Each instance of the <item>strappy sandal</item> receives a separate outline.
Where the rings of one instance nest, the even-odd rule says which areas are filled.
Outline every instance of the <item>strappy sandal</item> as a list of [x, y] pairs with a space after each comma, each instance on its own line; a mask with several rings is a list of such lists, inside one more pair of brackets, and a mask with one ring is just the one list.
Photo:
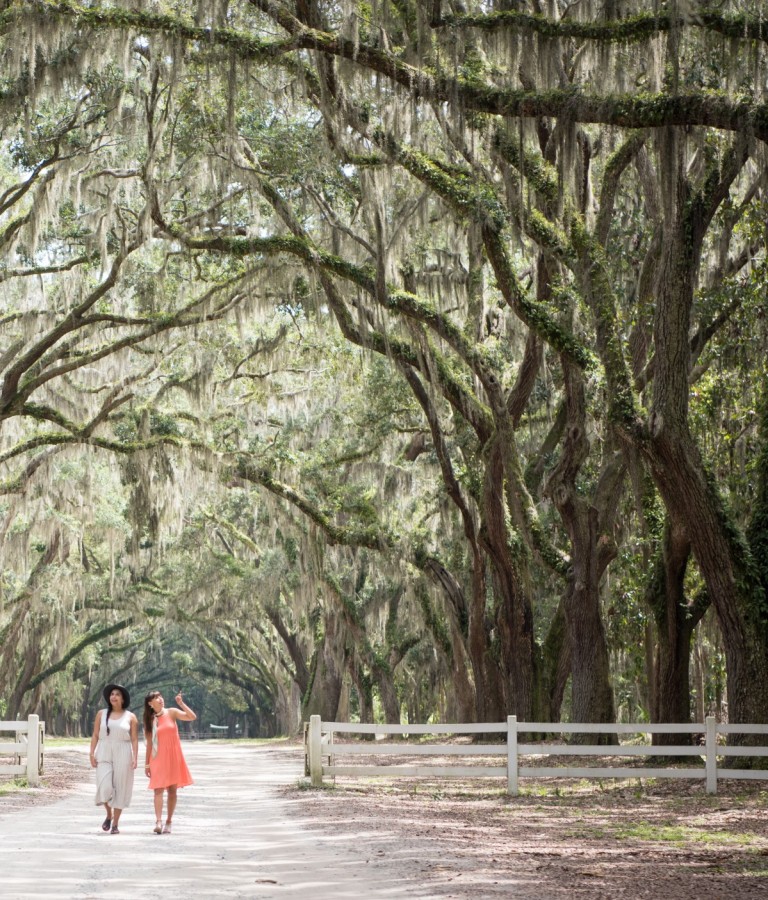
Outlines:
[[155, 834], [161, 834], [162, 832], [162, 826], [160, 821], [158, 820], [153, 830]]
[[101, 827], [104, 832], [109, 832], [111, 827], [111, 817], [107, 817], [102, 824]]
[[163, 826], [162, 830], [162, 834], [172, 834], [171, 823], [167, 823]]
[[118, 828], [116, 825], [112, 825], [110, 833], [113, 835], [115, 835], [120, 833]]

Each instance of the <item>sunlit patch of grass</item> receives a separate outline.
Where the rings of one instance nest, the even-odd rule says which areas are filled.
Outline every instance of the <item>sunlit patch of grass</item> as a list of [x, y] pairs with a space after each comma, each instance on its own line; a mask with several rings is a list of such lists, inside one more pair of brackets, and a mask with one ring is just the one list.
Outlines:
[[759, 840], [758, 836], [750, 832], [738, 833], [723, 831], [717, 831], [681, 825], [662, 825], [645, 822], [638, 822], [633, 824], [616, 828], [614, 834], [617, 840], [636, 840], [673, 843], [678, 844], [695, 843], [713, 845], [751, 844]]
[[640, 780], [641, 779], [582, 779], [578, 780], [564, 779], [557, 782], [553, 780], [544, 784], [540, 782], [521, 780], [519, 788], [519, 798], [524, 796], [559, 798], [578, 800], [600, 796], [610, 799], [615, 795], [622, 800], [626, 799], [627, 792], [631, 791], [635, 799], [642, 799], [653, 785], [653, 779]]
[[749, 852], [762, 853], [767, 852], [760, 846], [749, 846], [764, 844], [764, 838], [751, 832], [736, 832], [696, 827], [671, 823], [639, 821], [627, 824], [618, 824], [614, 825], [609, 822], [597, 822], [593, 823], [582, 821], [578, 827], [568, 831], [567, 836], [572, 839], [631, 841], [639, 841], [673, 844], [679, 846], [695, 844], [721, 847], [738, 845], [749, 848]]
[[[555, 793], [557, 789], [551, 789], [542, 785], [533, 785], [529, 787], [520, 787], [518, 796], [523, 797], [547, 797]], [[557, 795], [559, 795], [559, 791], [557, 791]]]
[[310, 780], [302, 779], [296, 783], [296, 789], [300, 791], [336, 791], [336, 786], [333, 782], [325, 780], [320, 786], [313, 786]]
[[76, 747], [87, 746], [91, 738], [87, 737], [56, 737], [46, 735], [44, 742], [44, 746], [47, 748], [58, 748], [71, 746]]
[[28, 787], [28, 783], [26, 778], [15, 778], [7, 781], [0, 781], [0, 796], [16, 792], [16, 791], [24, 789]]

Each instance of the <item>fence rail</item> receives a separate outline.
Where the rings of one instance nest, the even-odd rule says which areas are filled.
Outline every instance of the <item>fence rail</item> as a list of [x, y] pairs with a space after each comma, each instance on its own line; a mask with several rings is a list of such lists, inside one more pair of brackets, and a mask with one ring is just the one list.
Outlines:
[[[25, 775], [30, 786], [38, 786], [43, 772], [45, 723], [40, 721], [38, 715], [30, 715], [27, 721], [0, 721], [0, 756], [12, 755], [14, 761], [10, 764], [0, 764], [0, 775]], [[12, 732], [14, 736], [12, 741], [3, 738], [3, 733]]]
[[182, 741], [194, 741], [201, 740], [224, 739], [228, 740], [241, 738], [241, 734], [236, 734], [232, 736], [222, 731], [180, 731], [179, 736]]
[[[357, 723], [322, 722], [320, 716], [312, 716], [305, 725], [306, 771], [314, 786], [321, 786], [323, 777], [383, 775], [457, 777], [506, 777], [508, 794], [517, 795], [520, 777], [621, 778], [687, 778], [704, 780], [708, 794], [716, 794], [718, 779], [768, 780], [768, 769], [738, 769], [731, 764], [725, 769], [719, 759], [745, 757], [768, 757], [768, 746], [726, 746], [718, 742], [718, 735], [747, 734], [768, 735], [768, 725], [720, 725], [710, 716], [704, 724], [626, 723], [618, 724], [538, 723], [518, 722], [516, 716], [509, 716], [506, 723], [376, 725]], [[660, 734], [703, 735], [704, 745], [657, 746], [646, 744], [592, 745], [525, 743], [518, 740], [521, 734]], [[548, 767], [520, 764], [520, 758], [537, 756], [650, 757], [695, 757], [703, 763], [694, 767], [566, 766]], [[470, 744], [350, 743], [337, 742], [333, 736], [348, 733], [375, 735], [433, 735], [506, 734], [506, 744]], [[507, 759], [498, 765], [336, 765], [336, 757], [341, 755], [388, 756], [501, 756]]]

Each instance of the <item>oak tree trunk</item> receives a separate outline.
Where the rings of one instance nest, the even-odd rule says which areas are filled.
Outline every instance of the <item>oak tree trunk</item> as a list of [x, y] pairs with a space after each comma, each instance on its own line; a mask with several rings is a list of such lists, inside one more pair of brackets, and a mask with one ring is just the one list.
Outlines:
[[[688, 723], [691, 719], [690, 662], [693, 631], [709, 605], [708, 597], [704, 595], [693, 603], [688, 603], [685, 595], [684, 582], [690, 554], [690, 541], [685, 530], [667, 525], [664, 533], [662, 550], [656, 563], [651, 582], [648, 587], [646, 597], [654, 618], [657, 641], [654, 670], [651, 718], [653, 722], [672, 723]], [[680, 735], [654, 734], [651, 742], [656, 745], [674, 745], [685, 741]]]

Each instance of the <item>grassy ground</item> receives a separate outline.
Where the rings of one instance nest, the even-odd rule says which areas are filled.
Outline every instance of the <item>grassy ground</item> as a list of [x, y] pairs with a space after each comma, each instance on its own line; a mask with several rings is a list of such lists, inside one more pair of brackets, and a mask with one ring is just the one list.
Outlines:
[[[365, 834], [384, 853], [399, 853], [402, 866], [412, 866], [415, 878], [430, 888], [429, 896], [459, 898], [507, 896], [528, 900], [565, 900], [574, 896], [599, 900], [627, 896], [663, 900], [738, 900], [768, 896], [768, 785], [752, 782], [722, 781], [715, 796], [706, 795], [703, 782], [671, 779], [592, 780], [574, 779], [525, 779], [517, 797], [508, 796], [502, 779], [354, 779], [345, 777], [313, 790], [304, 779], [290, 793], [319, 828]], [[439, 864], [423, 862], [438, 848]]]

